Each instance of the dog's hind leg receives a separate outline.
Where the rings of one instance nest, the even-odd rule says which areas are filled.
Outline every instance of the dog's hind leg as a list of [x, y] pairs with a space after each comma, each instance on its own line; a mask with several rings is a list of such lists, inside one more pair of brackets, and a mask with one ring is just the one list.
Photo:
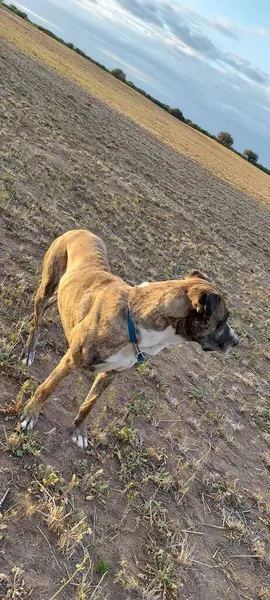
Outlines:
[[34, 300], [34, 318], [30, 330], [29, 335], [22, 353], [21, 358], [25, 360], [27, 366], [31, 366], [34, 360], [36, 344], [38, 336], [39, 326], [41, 322], [44, 311], [55, 302], [55, 299], [51, 297], [54, 295], [59, 283], [60, 279], [65, 272], [67, 260], [67, 255], [66, 248], [63, 244], [61, 238], [58, 238], [52, 245], [44, 256], [42, 271], [42, 279]]
[[20, 426], [22, 430], [33, 428], [37, 420], [39, 413], [48, 397], [50, 397], [54, 390], [64, 377], [65, 377], [76, 368], [70, 349], [67, 352], [56, 367], [49, 376], [37, 389], [32, 398], [27, 403], [20, 421]]
[[76, 444], [82, 449], [86, 449], [88, 445], [88, 436], [86, 427], [87, 419], [92, 408], [96, 401], [109, 385], [111, 384], [117, 373], [114, 371], [105, 372], [99, 373], [96, 377], [92, 386], [85, 400], [81, 406], [77, 415], [74, 420], [74, 425], [75, 427], [72, 433], [72, 441]]
[[34, 318], [30, 330], [29, 335], [20, 358], [24, 359], [27, 366], [31, 366], [34, 360], [39, 328], [44, 310], [46, 309], [47, 302], [50, 296], [50, 289], [46, 286], [41, 283], [40, 287], [39, 287], [34, 300]]

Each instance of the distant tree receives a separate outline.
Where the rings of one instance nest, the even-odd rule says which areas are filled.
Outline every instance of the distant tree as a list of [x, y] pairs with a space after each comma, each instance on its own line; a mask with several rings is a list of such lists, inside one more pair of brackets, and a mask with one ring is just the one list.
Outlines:
[[178, 108], [169, 108], [169, 110], [170, 114], [174, 116], [176, 118], [182, 121], [184, 121], [184, 117], [182, 111]]
[[229, 148], [231, 148], [234, 142], [233, 138], [230, 133], [221, 131], [218, 135], [217, 138], [218, 141]]
[[11, 4], [12, 5], [6, 5], [4, 6], [13, 12], [18, 16], [26, 20], [29, 20], [28, 17], [27, 13], [24, 12], [18, 9], [15, 5]]
[[116, 69], [111, 70], [111, 74], [115, 77], [123, 82], [126, 82], [126, 75], [123, 70], [119, 68], [114, 68]]
[[259, 157], [258, 154], [250, 149], [245, 149], [243, 153], [243, 157], [244, 155], [250, 163], [251, 162], [257, 163]]

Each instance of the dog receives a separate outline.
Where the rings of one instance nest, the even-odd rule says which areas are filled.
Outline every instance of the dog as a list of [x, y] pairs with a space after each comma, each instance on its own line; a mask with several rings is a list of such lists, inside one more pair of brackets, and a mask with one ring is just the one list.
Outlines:
[[151, 356], [157, 355], [162, 349], [188, 341], [197, 342], [204, 351], [218, 351], [226, 352], [238, 344], [238, 336], [227, 323], [228, 313], [224, 299], [210, 282], [208, 278], [196, 270], [191, 271], [184, 279], [145, 283], [132, 287], [111, 272], [107, 257], [106, 246], [100, 238], [86, 230], [79, 229], [66, 232], [54, 241], [44, 256], [41, 282], [34, 300], [34, 318], [24, 350], [24, 360], [29, 367], [33, 363], [39, 328], [44, 311], [53, 301], [57, 290], [58, 307], [69, 348], [49, 377], [40, 385], [27, 403], [20, 421], [21, 430], [33, 429], [44, 403], [64, 377], [78, 368], [90, 370], [97, 374], [93, 384], [73, 423], [72, 441], [82, 449], [87, 448], [88, 442], [86, 425], [91, 408], [102, 393], [112, 382], [117, 373], [127, 370], [143, 357], [144, 352]]

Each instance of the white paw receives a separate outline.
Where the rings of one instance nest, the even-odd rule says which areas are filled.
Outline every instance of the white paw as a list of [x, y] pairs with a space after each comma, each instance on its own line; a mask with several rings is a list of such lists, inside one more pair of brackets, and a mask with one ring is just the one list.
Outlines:
[[35, 356], [36, 345], [37, 341], [37, 336], [35, 333], [32, 339], [29, 344], [26, 344], [21, 353], [20, 358], [22, 360], [23, 364], [25, 364], [29, 367], [33, 364]]
[[35, 356], [35, 350], [30, 350], [24, 355], [22, 355], [21, 359], [22, 363], [29, 367], [33, 364]]
[[88, 437], [87, 430], [83, 428], [76, 428], [72, 433], [72, 440], [79, 448], [83, 450], [87, 449], [88, 445]]
[[38, 414], [34, 414], [36, 415], [23, 415], [20, 422], [20, 426], [22, 431], [27, 430], [31, 430], [33, 429], [38, 418]]
[[28, 354], [26, 361], [27, 366], [29, 367], [33, 364], [35, 355], [35, 351], [30, 351]]

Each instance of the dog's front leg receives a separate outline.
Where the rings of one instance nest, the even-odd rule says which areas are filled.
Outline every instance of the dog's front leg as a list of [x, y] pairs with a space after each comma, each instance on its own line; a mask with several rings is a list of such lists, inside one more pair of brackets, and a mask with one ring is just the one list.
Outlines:
[[61, 380], [76, 368], [70, 351], [69, 349], [57, 366], [48, 377], [37, 389], [34, 395], [27, 403], [20, 421], [20, 425], [22, 430], [33, 428], [38, 418], [39, 413], [43, 406], [45, 401], [52, 393]]
[[93, 406], [96, 401], [109, 385], [111, 384], [117, 373], [114, 371], [105, 372], [99, 373], [96, 377], [92, 386], [85, 400], [81, 406], [77, 415], [74, 420], [74, 424], [75, 428], [72, 433], [72, 441], [76, 444], [82, 449], [86, 449], [88, 445], [88, 436], [86, 427], [87, 419], [91, 410]]

